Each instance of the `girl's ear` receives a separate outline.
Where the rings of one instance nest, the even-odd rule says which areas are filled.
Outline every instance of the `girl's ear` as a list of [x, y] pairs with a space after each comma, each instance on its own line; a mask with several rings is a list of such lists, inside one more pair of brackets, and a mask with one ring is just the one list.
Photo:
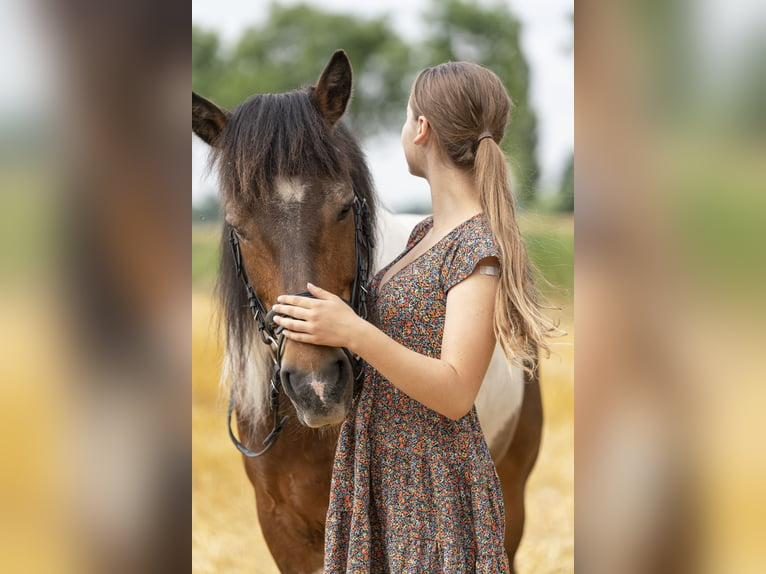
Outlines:
[[421, 115], [417, 119], [417, 128], [416, 135], [413, 141], [416, 144], [421, 144], [426, 142], [430, 134], [430, 126], [426, 117]]

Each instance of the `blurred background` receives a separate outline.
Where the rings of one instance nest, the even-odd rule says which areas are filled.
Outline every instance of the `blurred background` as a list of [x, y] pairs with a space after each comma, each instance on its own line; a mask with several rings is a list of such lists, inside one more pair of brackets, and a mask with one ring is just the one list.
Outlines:
[[576, 5], [576, 280], [577, 348], [575, 405], [577, 566], [590, 573], [677, 572], [762, 572], [766, 566], [766, 547], [762, 544], [766, 525], [766, 452], [762, 440], [766, 387], [762, 348], [764, 316], [763, 280], [766, 219], [766, 4], [749, 0], [615, 2], [582, 0]]
[[[467, 60], [485, 65], [500, 75], [515, 105], [502, 145], [509, 158], [522, 229], [529, 253], [541, 272], [541, 286], [568, 335], [554, 342], [554, 354], [542, 367], [544, 406], [546, 410], [545, 436], [539, 462], [529, 482], [526, 532], [517, 561], [521, 572], [572, 572], [574, 560], [573, 518], [573, 247], [574, 172], [573, 159], [573, 1], [549, 0], [542, 2], [451, 0], [368, 1], [328, 0], [273, 2], [267, 5], [234, 0], [192, 2], [192, 86], [196, 92], [231, 110], [254, 94], [292, 90], [315, 82], [334, 50], [344, 48], [354, 69], [354, 94], [345, 120], [362, 142], [381, 202], [393, 211], [430, 214], [430, 195], [426, 181], [409, 175], [399, 139], [411, 85], [420, 69], [450, 60]], [[221, 223], [217, 199], [216, 176], [207, 169], [207, 145], [192, 136], [192, 382], [193, 497], [192, 510], [192, 571], [197, 572], [277, 572], [258, 529], [253, 493], [237, 453], [223, 430], [225, 405], [220, 396], [221, 340], [210, 318], [216, 307], [210, 296], [217, 271]]]
[[[195, 2], [189, 29], [189, 4], [174, 0], [0, 0], [0, 357], [0, 572], [164, 572], [188, 570], [190, 533], [198, 571], [228, 571], [218, 560], [249, 558], [250, 540], [225, 539], [232, 532], [255, 532], [254, 506], [239, 463], [229, 444], [199, 442], [206, 454], [194, 455], [195, 469], [226, 462], [219, 473], [193, 471], [189, 439], [190, 379], [202, 417], [205, 436], [219, 436], [223, 419], [210, 381], [218, 375], [216, 333], [209, 323], [209, 278], [215, 259], [197, 268], [195, 226], [189, 243], [189, 217], [215, 185], [188, 175], [205, 169], [189, 160], [188, 85], [227, 106], [243, 96], [198, 84], [195, 38], [212, 38], [212, 61], [229, 62], [250, 26], [262, 31], [250, 45], [255, 54], [266, 21], [297, 6], [248, 3], [229, 29], [222, 22], [233, 11], [221, 0], [209, 10], [222, 20], [204, 19]], [[550, 121], [535, 87], [549, 66], [536, 63], [534, 41], [571, 66], [576, 57], [577, 236], [577, 346], [575, 406], [577, 568], [588, 573], [689, 572], [760, 573], [766, 570], [766, 452], [763, 443], [766, 390], [763, 361], [766, 152], [765, 4], [751, 0], [578, 0], [572, 32], [568, 13], [545, 2], [475, 3], [499, 16], [477, 26], [490, 31], [510, 13], [519, 23], [519, 45], [528, 67], [527, 93], [513, 91], [516, 77], [503, 77], [519, 107], [525, 100], [536, 118], [537, 143], [510, 150], [526, 235], [550, 236], [565, 173], [571, 146], [548, 153]], [[572, 572], [571, 513], [566, 497], [572, 441], [563, 429], [572, 428], [563, 381], [571, 381], [565, 346], [560, 346], [561, 374], [544, 387], [549, 417], [541, 457], [528, 493], [549, 501], [543, 524], [529, 530], [522, 544], [530, 572]], [[348, 8], [313, 4], [309, 8], [372, 22], [387, 12], [412, 72], [439, 42], [434, 24], [450, 1], [426, 6], [427, 18], [409, 11], [415, 0], [368, 13], [364, 2]], [[397, 147], [373, 151], [389, 125], [397, 132], [402, 118], [384, 121], [384, 105], [378, 122], [363, 127], [360, 119], [377, 117], [378, 109], [349, 116], [371, 159], [390, 158], [391, 173], [403, 166]], [[459, 58], [498, 57], [513, 51], [509, 46], [482, 52], [483, 37], [451, 24], [441, 29]], [[215, 487], [226, 476], [238, 483], [233, 510], [218, 510], [231, 497], [220, 487], [218, 498], [190, 510], [190, 489]], [[381, 78], [397, 58], [380, 46], [381, 62], [350, 54], [358, 74]], [[287, 89], [314, 80], [327, 56], [319, 45], [316, 62], [290, 78]], [[527, 15], [532, 4], [542, 4], [561, 37]], [[426, 189], [412, 187], [413, 202], [386, 201], [400, 210], [420, 210]], [[563, 238], [537, 251], [562, 253], [572, 226], [563, 219]], [[356, 95], [372, 99], [394, 84], [377, 80]], [[568, 100], [566, 89], [555, 83], [544, 88], [545, 98]], [[381, 193], [400, 187], [375, 173]], [[287, 46], [273, 59], [303, 60]], [[537, 258], [545, 275], [561, 267]]]
[[[379, 193], [389, 207], [399, 211], [428, 212], [430, 199], [425, 182], [408, 175], [400, 147], [400, 131], [412, 82], [419, 69], [446, 61], [463, 59], [487, 65], [502, 78], [516, 106], [503, 146], [512, 160], [517, 196], [526, 205], [572, 212], [573, 150], [573, 9], [572, 0], [548, 0], [536, 3], [489, 0], [431, 0], [354, 2], [341, 0], [287, 1], [268, 4], [231, 0], [221, 2], [198, 0], [192, 3], [193, 90], [230, 109], [257, 93], [289, 91], [315, 81], [331, 53], [340, 46], [348, 52], [355, 74], [354, 96], [346, 118], [355, 133], [362, 139]], [[193, 137], [193, 200], [197, 212], [212, 211], [216, 179], [205, 172], [206, 146]]]

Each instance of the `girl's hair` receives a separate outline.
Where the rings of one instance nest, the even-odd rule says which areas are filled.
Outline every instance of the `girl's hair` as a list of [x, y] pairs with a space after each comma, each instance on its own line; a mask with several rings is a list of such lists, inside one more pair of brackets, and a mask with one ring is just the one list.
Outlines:
[[555, 324], [543, 315], [533, 276], [533, 268], [527, 256], [515, 217], [515, 210], [506, 158], [499, 146], [504, 134], [512, 103], [502, 82], [495, 73], [477, 64], [462, 62], [450, 62], [421, 71], [415, 81], [411, 92], [410, 104], [415, 116], [425, 116], [432, 128], [438, 144], [454, 164], [473, 173], [482, 205], [500, 252], [501, 269], [494, 314], [494, 332], [508, 360], [526, 370], [534, 370], [537, 366], [537, 349], [550, 351], [546, 338], [559, 333]]

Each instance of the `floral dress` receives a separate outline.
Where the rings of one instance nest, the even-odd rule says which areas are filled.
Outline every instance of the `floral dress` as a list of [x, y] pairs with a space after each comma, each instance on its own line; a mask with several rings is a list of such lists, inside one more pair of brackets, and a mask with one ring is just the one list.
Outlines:
[[[434, 411], [401, 392], [375, 370], [367, 366], [364, 383], [349, 417], [342, 426], [335, 456], [325, 538], [325, 574], [345, 572], [384, 573], [501, 573], [510, 571], [503, 544], [505, 523], [500, 483], [474, 408], [456, 422]], [[391, 337], [419, 353], [438, 358], [440, 354], [448, 290], [471, 274], [479, 260], [499, 253], [485, 216], [480, 214], [464, 222], [380, 287], [383, 274], [422, 239], [434, 223], [430, 217], [414, 227], [405, 251], [372, 280], [372, 321]]]

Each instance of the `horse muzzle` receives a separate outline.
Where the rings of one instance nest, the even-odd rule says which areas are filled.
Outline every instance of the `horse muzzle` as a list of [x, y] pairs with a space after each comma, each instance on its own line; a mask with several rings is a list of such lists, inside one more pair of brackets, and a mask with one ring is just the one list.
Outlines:
[[347, 354], [341, 349], [303, 346], [307, 349], [296, 350], [295, 356], [301, 360], [294, 362], [290, 360], [292, 353], [285, 354], [280, 375], [283, 389], [294, 405], [301, 423], [312, 428], [339, 424], [344, 420], [351, 406], [353, 395], [354, 373]]

